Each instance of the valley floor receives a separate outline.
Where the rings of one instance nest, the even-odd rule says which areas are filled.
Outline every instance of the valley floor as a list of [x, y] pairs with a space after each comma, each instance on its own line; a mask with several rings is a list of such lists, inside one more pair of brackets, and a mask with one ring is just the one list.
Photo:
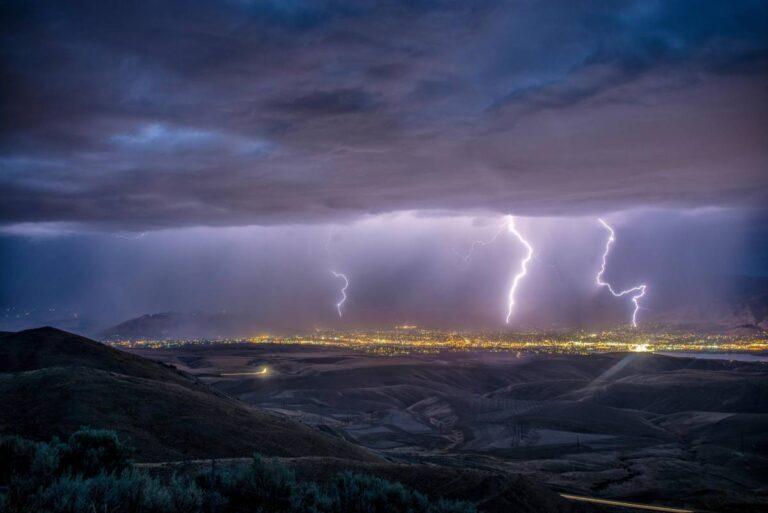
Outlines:
[[320, 430], [375, 450], [393, 462], [436, 463], [452, 467], [520, 474], [560, 492], [616, 500], [626, 500], [707, 511], [768, 511], [768, 363], [701, 359], [634, 353], [546, 356], [509, 353], [446, 353], [431, 355], [379, 356], [342, 349], [261, 344], [234, 346], [186, 346], [174, 349], [134, 350], [138, 354], [176, 366], [225, 393], [276, 414], [288, 416]]

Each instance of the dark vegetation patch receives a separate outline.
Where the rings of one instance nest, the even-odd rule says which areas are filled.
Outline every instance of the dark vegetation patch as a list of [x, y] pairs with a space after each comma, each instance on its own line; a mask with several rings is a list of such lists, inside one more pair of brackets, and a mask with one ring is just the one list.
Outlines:
[[235, 468], [212, 467], [194, 474], [174, 473], [163, 477], [153, 476], [131, 465], [132, 451], [122, 443], [114, 432], [84, 428], [71, 435], [65, 443], [55, 439], [48, 443], [34, 442], [15, 436], [0, 437], [0, 511], [11, 513], [78, 513], [106, 511], [132, 513], [234, 513], [247, 512], [282, 513], [475, 513], [475, 507], [471, 503], [430, 498], [401, 484], [374, 476], [346, 471], [339, 472], [322, 482], [296, 478], [295, 472], [280, 464], [255, 455], [249, 465]]

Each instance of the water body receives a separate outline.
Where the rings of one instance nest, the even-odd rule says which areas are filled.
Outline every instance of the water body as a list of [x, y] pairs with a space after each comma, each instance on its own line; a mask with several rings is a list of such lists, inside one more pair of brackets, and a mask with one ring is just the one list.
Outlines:
[[658, 354], [675, 357], [687, 357], [703, 359], [711, 359], [735, 361], [758, 362], [768, 362], [768, 355], [743, 353], [720, 353], [698, 352], [659, 352], [655, 354]]

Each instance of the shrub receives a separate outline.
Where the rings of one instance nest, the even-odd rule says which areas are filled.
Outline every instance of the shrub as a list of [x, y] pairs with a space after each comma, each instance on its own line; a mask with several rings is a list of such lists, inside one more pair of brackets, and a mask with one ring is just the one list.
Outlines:
[[293, 472], [284, 466], [256, 455], [249, 466], [232, 470], [200, 472], [192, 478], [175, 475], [163, 482], [130, 466], [130, 453], [113, 432], [83, 428], [62, 443], [55, 439], [49, 444], [30, 442], [18, 437], [0, 437], [0, 474], [8, 485], [6, 493], [0, 493], [0, 512], [7, 513], [244, 513], [475, 513], [475, 507], [466, 503], [447, 501], [430, 502], [425, 496], [402, 485], [372, 476], [347, 472], [336, 475], [328, 484], [298, 483]]
[[302, 483], [295, 488], [291, 498], [292, 513], [329, 513], [333, 512], [333, 503], [330, 497], [320, 489], [316, 483]]
[[[203, 493], [199, 487], [190, 479], [177, 476], [173, 476], [167, 486], [170, 499], [172, 512], [181, 513], [194, 513], [203, 511], [204, 498]], [[212, 511], [215, 509], [209, 509], [206, 511]]]
[[475, 507], [468, 503], [442, 500], [435, 503], [431, 502], [421, 493], [407, 489], [401, 483], [395, 483], [373, 476], [348, 472], [343, 472], [334, 477], [329, 487], [329, 496], [333, 502], [331, 511], [342, 513], [382, 513], [386, 512], [403, 513], [471, 513], [475, 512]]
[[16, 436], [0, 437], [0, 484], [7, 486], [7, 492], [0, 495], [0, 511], [7, 512], [22, 511], [29, 498], [53, 481], [57, 475], [58, 459], [58, 451], [47, 444], [32, 442]]
[[128, 470], [121, 473], [100, 474], [89, 478], [69, 475], [62, 477], [32, 498], [26, 511], [44, 511], [48, 513], [82, 513], [91, 512], [130, 513], [134, 512], [153, 513], [173, 512], [171, 496], [168, 491], [155, 480], [144, 474], [133, 470]]
[[22, 438], [18, 436], [2, 436], [0, 439], [0, 485], [4, 485], [8, 484], [14, 474], [25, 475], [29, 473], [36, 453], [38, 444]]
[[382, 513], [386, 512], [399, 513], [426, 512], [430, 508], [429, 503], [423, 495], [406, 490], [400, 483], [393, 483], [376, 477], [348, 472], [344, 472], [337, 475], [331, 483], [330, 495], [336, 502], [335, 511], [347, 513]]
[[249, 467], [227, 474], [222, 483], [221, 494], [227, 498], [227, 511], [232, 513], [243, 512], [262, 511], [272, 513], [291, 513], [291, 499], [296, 483], [294, 474], [282, 465], [268, 463], [259, 455], [255, 455]]
[[119, 473], [128, 468], [131, 462], [131, 450], [124, 445], [113, 431], [92, 429], [84, 427], [71, 435], [65, 444], [61, 445], [59, 449], [60, 457], [60, 472], [88, 477], [103, 473]]

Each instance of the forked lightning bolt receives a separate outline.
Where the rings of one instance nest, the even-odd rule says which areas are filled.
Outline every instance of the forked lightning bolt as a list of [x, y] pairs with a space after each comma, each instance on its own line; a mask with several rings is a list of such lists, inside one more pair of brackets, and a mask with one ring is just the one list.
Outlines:
[[603, 281], [602, 277], [606, 270], [607, 262], [607, 258], [610, 252], [611, 247], [615, 240], [615, 233], [611, 226], [601, 218], [597, 219], [609, 233], [605, 248], [602, 257], [602, 264], [600, 270], [597, 275], [596, 280], [597, 285], [601, 287], [606, 287], [614, 297], [620, 297], [631, 294], [632, 301], [634, 306], [631, 323], [633, 327], [637, 327], [637, 315], [640, 308], [639, 303], [639, 299], [645, 295], [646, 289], [646, 285], [642, 284], [629, 289], [623, 290], [619, 292], [615, 291], [610, 283]]
[[533, 256], [534, 251], [531, 245], [516, 229], [514, 225], [514, 217], [508, 216], [507, 226], [509, 231], [525, 246], [527, 253], [525, 257], [521, 262], [520, 267], [520, 271], [515, 275], [510, 288], [508, 296], [508, 307], [506, 319], [506, 323], [509, 324], [515, 303], [515, 296], [516, 290], [520, 281], [527, 273], [527, 267]]
[[346, 275], [342, 273], [331, 271], [331, 274], [336, 278], [340, 278], [343, 280], [344, 284], [340, 291], [341, 295], [341, 298], [336, 305], [337, 310], [339, 317], [342, 317], [342, 307], [346, 301], [347, 297], [346, 291], [349, 285], [349, 281]]
[[508, 222], [505, 222], [491, 238], [485, 241], [481, 240], [477, 240], [472, 243], [469, 249], [466, 254], [461, 257], [463, 260], [464, 264], [468, 264], [476, 248], [485, 246], [493, 244], [499, 237], [508, 227]]

